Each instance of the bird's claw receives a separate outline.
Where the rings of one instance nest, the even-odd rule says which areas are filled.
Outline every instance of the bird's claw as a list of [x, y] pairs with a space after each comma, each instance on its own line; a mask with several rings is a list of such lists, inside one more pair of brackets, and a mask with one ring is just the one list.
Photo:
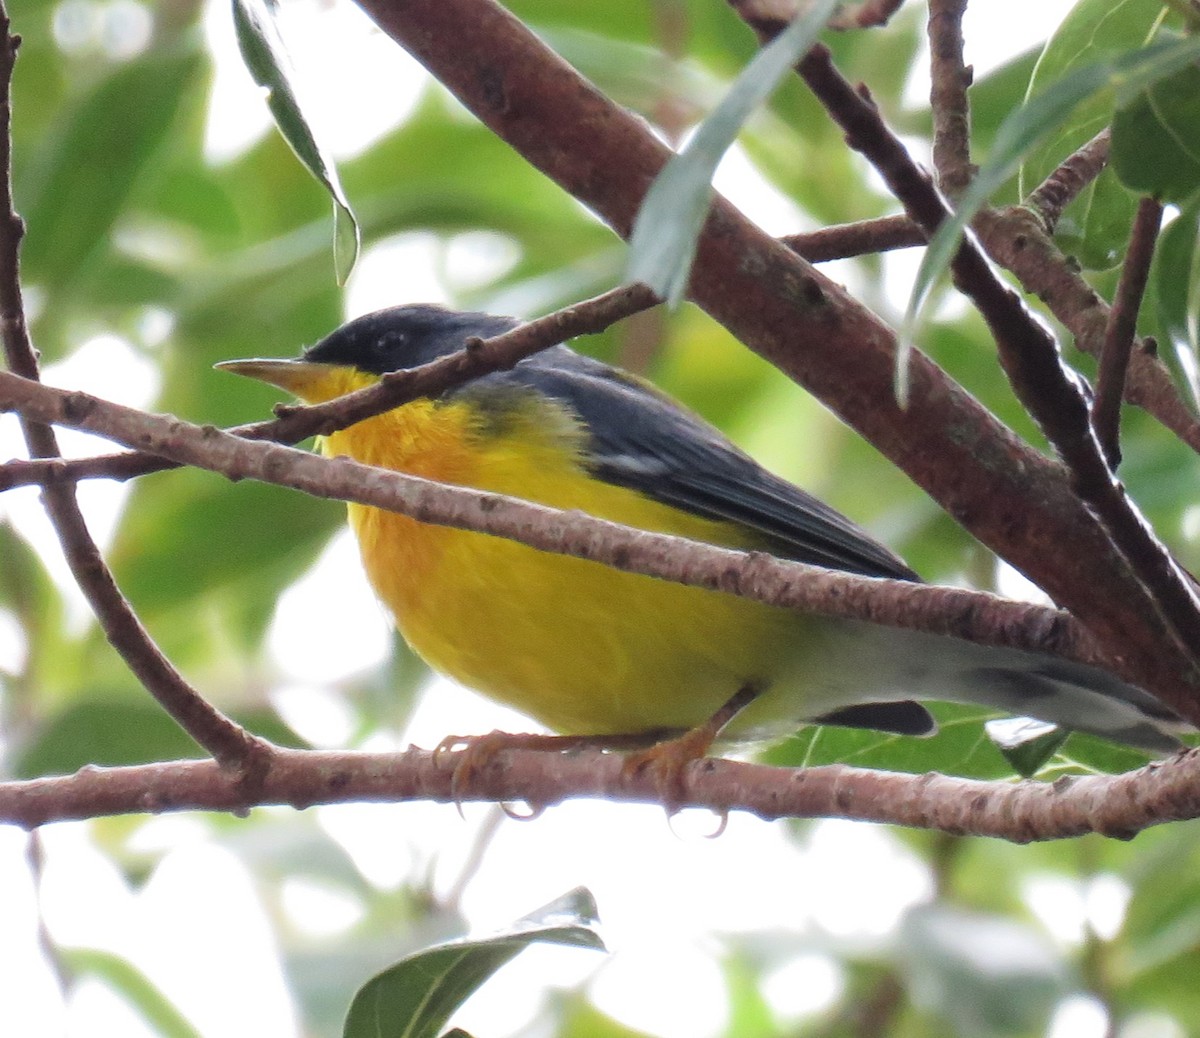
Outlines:
[[687, 803], [688, 767], [705, 757], [714, 742], [714, 733], [705, 725], [686, 731], [683, 735], [659, 743], [649, 748], [627, 755], [622, 767], [622, 779], [632, 780], [648, 772], [652, 777], [659, 796], [668, 815], [674, 815]]

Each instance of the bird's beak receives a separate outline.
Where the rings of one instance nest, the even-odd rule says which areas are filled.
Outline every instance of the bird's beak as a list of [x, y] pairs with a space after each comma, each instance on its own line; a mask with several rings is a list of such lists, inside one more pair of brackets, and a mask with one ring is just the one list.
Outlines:
[[214, 368], [251, 378], [280, 388], [303, 400], [310, 401], [326, 395], [321, 388], [328, 385], [338, 366], [295, 359], [244, 359], [218, 362]]

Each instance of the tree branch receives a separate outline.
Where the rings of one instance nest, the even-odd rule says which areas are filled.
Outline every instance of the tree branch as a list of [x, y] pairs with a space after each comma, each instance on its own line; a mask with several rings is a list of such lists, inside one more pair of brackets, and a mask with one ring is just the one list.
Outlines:
[[1115, 471], [1121, 457], [1119, 438], [1120, 407], [1136, 331], [1137, 317], [1148, 280], [1163, 211], [1162, 203], [1152, 197], [1143, 197], [1139, 202], [1131, 232], [1129, 245], [1110, 315], [1099, 367], [1091, 415], [1096, 437], [1111, 468]]
[[489, 373], [510, 369], [524, 358], [579, 335], [596, 333], [625, 318], [661, 302], [644, 284], [620, 287], [593, 298], [561, 309], [486, 340], [475, 337], [468, 340], [463, 349], [419, 367], [383, 374], [377, 383], [322, 404], [308, 406], [285, 405], [275, 408], [287, 442], [296, 442], [312, 434], [327, 435], [421, 397], [436, 397], [450, 388]]
[[87, 479], [108, 479], [122, 481], [157, 471], [178, 467], [173, 463], [136, 452], [120, 452], [79, 458], [13, 459], [0, 464], [0, 493], [22, 486], [44, 486], [63, 483], [71, 484]]
[[962, 22], [968, 0], [930, 0], [927, 32], [931, 50], [931, 88], [930, 101], [933, 118], [933, 156], [939, 188], [951, 197], [956, 197], [968, 188], [974, 172], [970, 159], [970, 115], [967, 91], [972, 81], [972, 70], [965, 64]]
[[[1097, 358], [1101, 356], [1111, 309], [1080, 273], [1077, 265], [1061, 252], [1043, 228], [1039, 217], [1021, 205], [997, 211], [983, 210], [972, 224], [992, 259], [1015, 274], [1026, 291], [1038, 296], [1074, 337], [1077, 348]], [[1182, 398], [1167, 367], [1139, 342], [1133, 350], [1124, 391], [1127, 402], [1148, 412], [1196, 452], [1200, 453], [1200, 423]]]
[[[993, 260], [1015, 274], [1026, 291], [1041, 298], [1058, 320], [1072, 333], [1080, 350], [1099, 358], [1107, 325], [1108, 305], [1080, 274], [1077, 266], [1059, 250], [1049, 236], [1041, 215], [1026, 205], [1001, 210], [983, 209], [971, 224]], [[1127, 401], [1149, 412], [1191, 448], [1200, 453], [1200, 423], [1183, 400], [1167, 367], [1150, 351], [1139, 345], [1134, 351], [1125, 391]], [[1083, 185], [1107, 150], [1101, 135], [1067, 160], [1033, 195], [1040, 196], [1033, 205], [1047, 204], [1046, 218], [1057, 222], [1056, 199], [1065, 205]], [[788, 24], [775, 7], [757, 4], [749, 0], [726, 0], [763, 41], [771, 39]]]
[[[295, 444], [313, 435], [327, 435], [372, 416], [422, 397], [435, 397], [449, 389], [490, 372], [509, 369], [526, 357], [576, 336], [599, 332], [627, 316], [658, 304], [657, 298], [642, 285], [624, 286], [525, 323], [512, 330], [486, 340], [472, 339], [461, 350], [421, 366], [388, 373], [379, 383], [316, 406], [277, 404], [275, 420], [238, 426], [226, 431], [243, 438]], [[137, 451], [77, 459], [14, 460], [0, 465], [0, 492], [22, 485], [52, 485], [90, 478], [125, 479], [178, 467], [175, 461]]]
[[[87, 768], [71, 776], [0, 783], [0, 821], [31, 828], [54, 821], [124, 814], [204, 810], [242, 813], [255, 806], [281, 803], [298, 809], [343, 802], [468, 801], [526, 802], [539, 809], [580, 797], [661, 805], [662, 797], [652, 774], [625, 770], [623, 756], [586, 749], [565, 753], [502, 749], [489, 756], [465, 791], [453, 783], [458, 754], [412, 748], [399, 754], [278, 750], [266, 775], [252, 795], [230, 775], [209, 761], [186, 761], [117, 768]], [[877, 771], [838, 765], [791, 769], [708, 758], [687, 765], [681, 777], [681, 806], [747, 812], [761, 818], [838, 817], [998, 838], [1023, 843], [1098, 833], [1126, 840], [1149, 826], [1200, 816], [1200, 754], [1190, 751], [1123, 775], [1062, 778], [1054, 782], [991, 782]]]
[[[1018, 206], [980, 212], [973, 225], [990, 257], [1017, 276], [1025, 290], [1040, 297], [1059, 321], [1072, 333], [1078, 349], [1101, 358], [1111, 312], [1107, 303], [1080, 274], [1078, 266], [1062, 253], [1050, 237], [1067, 206], [1103, 171], [1108, 161], [1111, 145], [1111, 132], [1107, 127], [1067, 159]], [[1181, 397], [1172, 375], [1152, 351], [1135, 342], [1123, 388], [1124, 400], [1147, 411], [1195, 451], [1200, 452], [1200, 423]]]
[[[641, 285], [621, 287], [597, 297], [571, 305], [449, 357], [387, 376], [392, 386], [386, 391], [367, 388], [345, 409], [318, 404], [310, 408], [282, 405], [275, 409], [287, 419], [236, 426], [226, 431], [248, 438], [293, 444], [315, 434], [328, 434], [353, 423], [355, 414], [367, 417], [423, 396], [435, 396], [474, 377], [514, 366], [518, 360], [570, 338], [599, 332], [620, 320], [656, 305], [659, 301]], [[779, 241], [813, 264], [921, 245], [927, 241], [925, 233], [903, 214], [830, 227], [782, 237]], [[99, 478], [122, 481], [177, 467], [176, 463], [140, 452], [123, 452], [84, 458], [18, 459], [0, 464], [0, 492], [26, 485], [43, 486]]]
[[[242, 437], [294, 444], [314, 434], [328, 434], [361, 419], [424, 396], [435, 396], [475, 377], [514, 366], [520, 359], [577, 336], [599, 332], [620, 320], [656, 305], [658, 301], [643, 285], [622, 286], [598, 297], [573, 304], [448, 357], [386, 376], [389, 389], [361, 389], [352, 403], [306, 407], [282, 405], [276, 408], [282, 419], [239, 426], [226, 430]], [[900, 215], [835, 226], [783, 237], [779, 241], [809, 261], [817, 263], [925, 244], [926, 234], [906, 216]], [[0, 464], [0, 492], [26, 485], [42, 486], [98, 478], [122, 481], [177, 467], [177, 463], [140, 452], [124, 452], [83, 458], [17, 459]]]
[[805, 233], [783, 236], [779, 241], [810, 263], [814, 263], [924, 245], [928, 241], [924, 231], [904, 214], [832, 226]]
[[1081, 148], [1068, 157], [1053, 173], [1026, 198], [1024, 205], [1038, 213], [1047, 232], [1052, 233], [1066, 208], [1088, 184], [1095, 180], [1107, 165], [1111, 144], [1111, 130], [1106, 127]]
[[405, 514], [417, 520], [508, 537], [544, 551], [571, 555], [628, 571], [738, 595], [782, 607], [952, 636], [991, 645], [1053, 653], [1091, 665], [1107, 665], [1101, 648], [1068, 613], [973, 591], [857, 576], [760, 554], [721, 548], [668, 535], [642, 531], [575, 512], [562, 511], [497, 494], [443, 484], [342, 458], [329, 459], [273, 443], [249, 441], [219, 430], [127, 408], [83, 393], [58, 390], [0, 371], [0, 410], [17, 410], [42, 420], [81, 429], [234, 479], [250, 478], [295, 489], [319, 497], [357, 502]]
[[[212, 706], [182, 677], [156, 645], [120, 591], [85, 523], [71, 484], [50, 483], [43, 486], [43, 502], [75, 580], [86, 597], [108, 639], [146, 689], [197, 743], [213, 755], [222, 765], [236, 768], [244, 780], [268, 751], [267, 746]], [[28, 335], [19, 277], [19, 248], [24, 232], [23, 222], [14, 209], [11, 182], [11, 110], [10, 87], [19, 39], [11, 34], [7, 12], [0, 1], [0, 231], [0, 335], [10, 370], [35, 382], [39, 375], [36, 355]], [[22, 415], [21, 426], [32, 458], [59, 459], [60, 453], [53, 428]]]

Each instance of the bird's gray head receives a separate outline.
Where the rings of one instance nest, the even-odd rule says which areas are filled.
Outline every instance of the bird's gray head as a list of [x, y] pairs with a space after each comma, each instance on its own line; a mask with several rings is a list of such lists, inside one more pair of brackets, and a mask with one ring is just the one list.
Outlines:
[[411, 304], [380, 310], [355, 319], [340, 327], [304, 352], [303, 361], [356, 367], [360, 371], [378, 374], [421, 365], [462, 348], [464, 341], [471, 337], [487, 338], [507, 331], [520, 323], [514, 318], [475, 312], [460, 312], [429, 304]]

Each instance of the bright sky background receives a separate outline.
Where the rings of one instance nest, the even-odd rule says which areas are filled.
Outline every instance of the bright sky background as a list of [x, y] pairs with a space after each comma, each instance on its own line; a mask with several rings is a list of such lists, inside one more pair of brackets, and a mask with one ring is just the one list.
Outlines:
[[[577, 803], [554, 808], [532, 823], [501, 823], [481, 869], [463, 891], [462, 907], [478, 933], [503, 925], [581, 883], [596, 894], [611, 955], [534, 947], [470, 1003], [456, 1023], [489, 1036], [518, 1032], [535, 1011], [547, 986], [572, 985], [587, 977], [598, 1006], [629, 1024], [667, 1038], [705, 1038], [721, 1031], [726, 1010], [714, 933], [821, 932], [860, 947], [887, 940], [904, 911], [931, 893], [924, 866], [883, 828], [842, 822], [820, 822], [800, 846], [779, 826], [736, 815], [720, 839], [707, 839], [715, 820], [687, 814], [668, 825], [660, 809]], [[45, 862], [39, 916], [23, 832], [0, 826], [0, 1035], [140, 1038], [150, 1034], [138, 1016], [100, 984], [84, 984], [64, 1006], [37, 941], [41, 924], [59, 945], [111, 949], [137, 964], [207, 1037], [288, 1038], [299, 1033], [295, 1011], [277, 965], [272, 932], [247, 870], [194, 819], [168, 816], [145, 825], [135, 838], [141, 850], [171, 849], [143, 888], [135, 892], [94, 847], [86, 824], [56, 824], [41, 831]], [[279, 604], [268, 646], [293, 683], [280, 694], [279, 707], [297, 729], [320, 744], [344, 745], [352, 719], [321, 684], [378, 662], [387, 650], [390, 623], [361, 577], [350, 536], [342, 534]], [[345, 0], [286, 0], [288, 39], [300, 72], [323, 70], [308, 92], [311, 119], [339, 157], [351, 156], [402, 117], [424, 74]], [[382, 889], [394, 888], [424, 864], [432, 865], [435, 891], [451, 891], [494, 809], [468, 804], [463, 821], [451, 807], [366, 805], [316, 809], [317, 823], [346, 849], [365, 878]], [[205, 24], [219, 60], [207, 144], [214, 161], [228, 160], [270, 129], [266, 109], [235, 52], [227, 3], [212, 0]], [[432, 261], [434, 237], [416, 232], [367, 249], [346, 293], [347, 317], [399, 302], [448, 298]], [[967, 21], [969, 56], [979, 75], [1040, 39], [1070, 6], [1067, 0], [974, 0]], [[1086, 919], [1102, 934], [1118, 928], [1129, 890], [1116, 877], [1102, 877], [1086, 889], [1049, 875], [1029, 883], [1027, 904], [1062, 945], [1078, 945]], [[50, 383], [84, 387], [133, 406], [150, 404], [157, 387], [155, 372], [124, 342], [101, 338], [44, 374]], [[433, 746], [447, 733], [529, 729], [529, 722], [442, 680], [430, 687], [409, 728], [386, 744]], [[766, 996], [783, 1018], [799, 1020], [835, 999], [842, 982], [834, 959], [806, 950], [767, 980]], [[134, 0], [67, 0], [59, 9], [64, 46], [107, 32], [113, 48], [136, 47], [145, 13]], [[315, 939], [335, 936], [358, 920], [361, 907], [343, 892], [296, 880], [282, 893], [289, 920]], [[804, 219], [734, 153], [719, 173], [718, 186], [772, 233], [792, 230]], [[0, 496], [0, 509], [36, 544], [71, 593], [77, 623], [87, 617], [31, 490]], [[462, 281], [483, 277], [512, 259], [487, 235], [457, 241], [448, 267]], [[112, 531], [127, 488], [93, 481], [80, 486], [81, 503], [102, 542]], [[1101, 1038], [1105, 1015], [1085, 999], [1061, 1007], [1051, 1038]], [[19, 634], [0, 613], [0, 669], [17, 665], [22, 651]], [[310, 617], [335, 596], [341, 607], [320, 646], [307, 637]], [[0, 457], [23, 455], [14, 420], [0, 416]], [[901, 253], [888, 267], [905, 293], [913, 258]], [[68, 454], [94, 451], [87, 437], [62, 434]], [[405, 269], [406, 298], [394, 298], [395, 270]], [[927, 83], [912, 84], [914, 103], [927, 94]], [[397, 97], [396, 107], [385, 111], [378, 97]]]

